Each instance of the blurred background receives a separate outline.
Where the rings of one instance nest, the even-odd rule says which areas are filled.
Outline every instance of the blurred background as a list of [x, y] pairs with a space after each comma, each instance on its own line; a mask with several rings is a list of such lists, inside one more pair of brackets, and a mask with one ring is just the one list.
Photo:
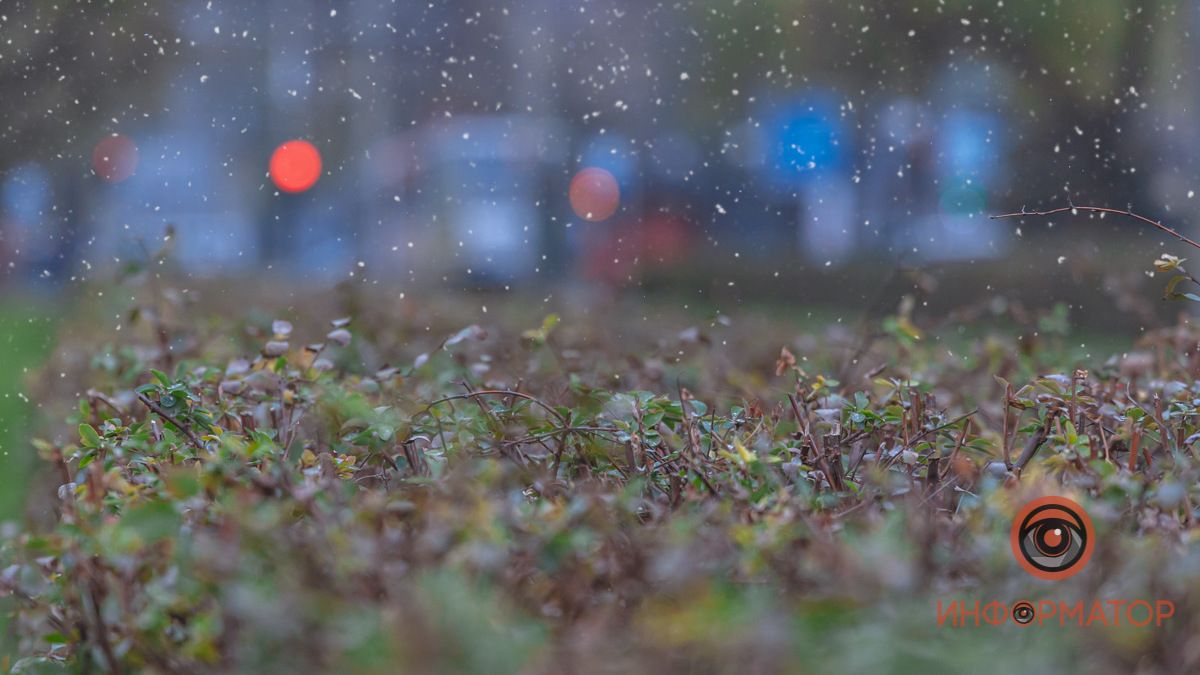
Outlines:
[[1013, 307], [1046, 312], [1054, 324], [1128, 337], [1174, 314], [1146, 272], [1159, 253], [1187, 254], [1181, 244], [1127, 221], [1078, 217], [992, 221], [988, 214], [1075, 203], [1128, 207], [1191, 233], [1199, 213], [1200, 3], [1165, 0], [836, 2], [796, 0], [694, 0], [654, 4], [638, 0], [259, 0], [65, 2], [6, 0], [0, 5], [0, 307], [2, 439], [25, 417], [20, 381], [53, 345], [55, 320], [172, 233], [173, 259], [192, 284], [225, 284], [219, 303], [236, 304], [247, 282], [304, 289], [366, 284], [397, 298], [432, 287], [468, 297], [584, 289], [587, 297], [628, 297], [645, 306], [746, 307], [847, 321], [915, 295], [914, 316], [939, 321], [981, 303], [1002, 320]]
[[[269, 271], [308, 284], [333, 284], [352, 276], [402, 287], [505, 288], [568, 281], [620, 287], [675, 284], [692, 292], [702, 278], [720, 277], [715, 287], [771, 288], [795, 301], [836, 305], [862, 296], [861, 269], [1020, 260], [1020, 286], [1030, 286], [1029, 269], [1081, 264], [1098, 252], [1080, 242], [1104, 241], [1136, 229], [1131, 223], [990, 221], [986, 214], [1067, 202], [1129, 206], [1188, 230], [1200, 203], [1197, 124], [1200, 4], [1167, 0], [843, 2], [780, 0], [647, 3], [638, 0], [492, 1], [302, 0], [65, 3], [7, 0], [0, 11], [0, 283], [58, 294], [135, 254], [139, 238], [155, 240], [172, 224], [180, 263], [196, 277], [231, 277]], [[321, 161], [316, 183], [288, 193], [268, 170], [273, 152], [290, 140], [308, 142]], [[797, 289], [793, 277], [806, 271], [834, 280]], [[1151, 259], [1159, 235], [1142, 233]], [[1045, 238], [1056, 227], [1072, 234], [1066, 239]], [[1053, 279], [1065, 270], [1034, 272]]]
[[[87, 396], [75, 373], [109, 358], [138, 321], [205, 324], [214, 312], [237, 316], [262, 333], [276, 317], [317, 322], [352, 313], [356, 329], [373, 321], [400, 351], [469, 325], [537, 327], [548, 313], [589, 312], [602, 341], [629, 351], [611, 356], [664, 372], [680, 343], [711, 342], [713, 350], [771, 365], [789, 343], [801, 365], [842, 379], [838, 369], [809, 361], [804, 346], [855, 364], [877, 333], [933, 341], [954, 359], [970, 352], [959, 347], [993, 329], [1020, 336], [982, 350], [1076, 349], [1052, 362], [1096, 369], [1147, 330], [1173, 322], [1185, 307], [1160, 300], [1166, 279], [1150, 265], [1163, 252], [1198, 259], [1183, 244], [1131, 220], [1080, 215], [992, 220], [988, 215], [1071, 204], [1127, 207], [1200, 238], [1200, 0], [1137, 0], [0, 0], [0, 521], [18, 517], [37, 459], [30, 440], [43, 432], [73, 434], [60, 404]], [[136, 291], [112, 282], [139, 276], [158, 296], [204, 296], [202, 312], [182, 301], [149, 320], [130, 309]], [[372, 318], [370, 302], [390, 305]]]

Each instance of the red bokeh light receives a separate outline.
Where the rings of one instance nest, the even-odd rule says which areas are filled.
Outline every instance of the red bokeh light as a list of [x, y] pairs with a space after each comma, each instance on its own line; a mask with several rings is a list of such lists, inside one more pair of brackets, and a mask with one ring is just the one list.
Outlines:
[[608, 170], [592, 167], [579, 171], [572, 180], [569, 187], [569, 199], [573, 210], [577, 216], [585, 220], [594, 222], [606, 220], [616, 212], [620, 204], [620, 193], [618, 184], [615, 178]]
[[135, 171], [139, 160], [139, 154], [136, 144], [126, 136], [118, 135], [113, 135], [103, 139], [96, 144], [92, 157], [92, 167], [97, 176], [110, 183], [119, 183], [131, 177]]
[[310, 142], [302, 140], [290, 140], [277, 147], [270, 160], [269, 171], [272, 180], [281, 191], [291, 193], [302, 192], [312, 187], [320, 176], [322, 165], [319, 152]]

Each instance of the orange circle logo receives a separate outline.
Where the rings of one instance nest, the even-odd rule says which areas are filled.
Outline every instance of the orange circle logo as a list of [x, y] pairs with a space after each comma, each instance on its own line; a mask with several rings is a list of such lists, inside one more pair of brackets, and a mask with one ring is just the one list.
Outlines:
[[1020, 601], [1012, 606], [1010, 610], [1010, 614], [1014, 622], [1020, 625], [1026, 625], [1032, 622], [1035, 617], [1036, 612], [1032, 603], [1028, 601]]
[[1022, 508], [1014, 520], [1011, 532], [1011, 543], [1015, 558], [1027, 572], [1039, 578], [1050, 580], [1065, 579], [1077, 573], [1087, 564], [1093, 552], [1095, 536], [1091, 519], [1079, 504], [1065, 497], [1049, 496], [1031, 501]]

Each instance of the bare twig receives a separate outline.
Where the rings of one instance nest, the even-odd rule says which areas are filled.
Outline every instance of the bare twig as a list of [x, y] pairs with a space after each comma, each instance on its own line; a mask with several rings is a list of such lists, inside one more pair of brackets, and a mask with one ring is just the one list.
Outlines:
[[536, 397], [513, 390], [478, 390], [465, 394], [453, 395], [444, 397], [429, 404], [425, 409], [413, 416], [413, 420], [429, 413], [435, 407], [443, 403], [458, 400], [472, 400], [478, 397], [491, 396], [503, 396], [511, 398], [518, 398], [529, 401], [545, 410], [564, 426], [568, 426], [567, 420], [555, 409]]
[[93, 564], [86, 568], [88, 595], [95, 625], [97, 644], [108, 665], [108, 672], [118, 675], [123, 672], [121, 663], [117, 656], [109, 637], [109, 629], [106, 623], [102, 608], [105, 592], [100, 577], [101, 571]]
[[203, 445], [190, 427], [183, 424], [157, 404], [152, 401], [143, 394], [138, 394], [138, 399], [154, 413], [166, 421], [170, 423], [180, 431], [185, 434], [197, 450], [203, 452]]
[[1058, 411], [1052, 411], [1046, 418], [1043, 424], [1028, 441], [1026, 447], [1014, 466], [1017, 470], [1021, 470], [1026, 466], [1050, 435], [1050, 431], [1059, 415]]
[[[967, 419], [963, 425], [961, 431], [949, 456], [945, 470], [937, 474], [939, 481], [952, 470], [955, 461], [961, 449], [964, 445], [968, 434], [971, 422]], [[931, 466], [930, 471], [933, 471]]]
[[1141, 428], [1131, 422], [1131, 435], [1130, 450], [1128, 460], [1128, 468], [1130, 472], [1135, 472], [1137, 467], [1137, 461], [1141, 437]]
[[[1003, 458], [1006, 469], [1011, 471], [1012, 467], [1011, 454], [1011, 449], [1009, 441], [1010, 413], [1010, 409], [1012, 406], [1013, 397], [1012, 384], [1005, 382], [1006, 387], [1003, 411], [1003, 424], [1001, 441]], [[1018, 410], [1018, 418], [1012, 423], [1019, 426], [1020, 416], [1020, 410]]]
[[1107, 207], [1089, 206], [1077, 206], [1072, 204], [1064, 207], [1038, 211], [1029, 211], [1024, 208], [1019, 212], [1009, 213], [989, 216], [992, 220], [1033, 216], [1044, 217], [1066, 212], [1085, 212], [1117, 215], [1131, 218], [1154, 227], [1188, 245], [1200, 250], [1200, 243], [1163, 224], [1163, 223], [1138, 214], [1129, 209], [1119, 209]]
[[913, 445], [932, 433], [936, 433], [953, 426], [973, 416], [979, 412], [979, 408], [975, 408], [970, 411], [952, 419], [949, 421], [935, 427], [925, 430], [913, 437], [910, 442]]

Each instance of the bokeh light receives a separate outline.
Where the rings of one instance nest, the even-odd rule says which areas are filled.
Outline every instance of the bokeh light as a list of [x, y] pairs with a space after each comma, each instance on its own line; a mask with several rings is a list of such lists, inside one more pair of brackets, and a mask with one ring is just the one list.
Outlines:
[[100, 140], [95, 146], [92, 157], [92, 166], [96, 175], [107, 182], [118, 183], [126, 180], [133, 175], [138, 164], [139, 156], [137, 145], [129, 138], [118, 133]]
[[615, 177], [605, 169], [591, 167], [580, 170], [573, 178], [569, 187], [569, 199], [573, 210], [577, 216], [585, 220], [595, 222], [606, 220], [614, 214], [620, 205], [620, 190]]
[[270, 160], [269, 171], [272, 181], [282, 192], [295, 193], [306, 191], [314, 185], [320, 176], [322, 165], [319, 152], [310, 142], [303, 140], [290, 140], [277, 147]]

